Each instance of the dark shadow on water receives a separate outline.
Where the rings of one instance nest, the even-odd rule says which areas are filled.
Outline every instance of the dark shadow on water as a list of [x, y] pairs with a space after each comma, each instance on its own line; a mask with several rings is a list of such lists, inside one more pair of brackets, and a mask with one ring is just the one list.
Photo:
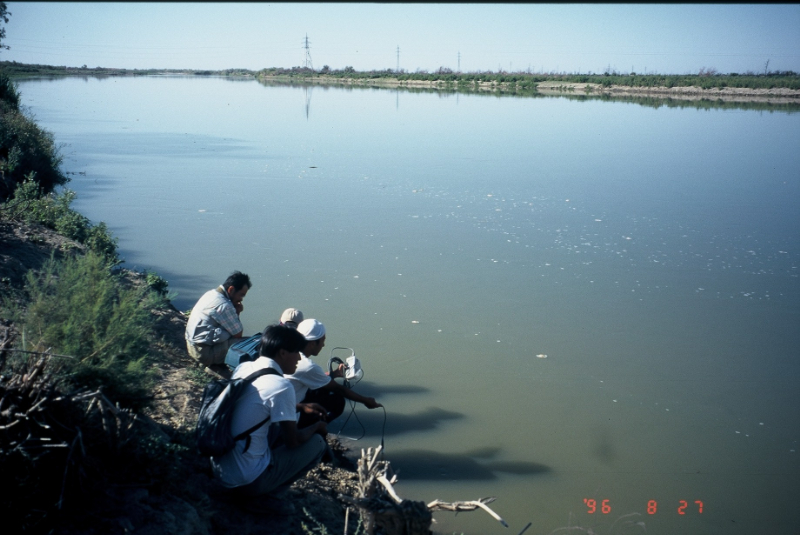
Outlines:
[[350, 406], [346, 407], [344, 413], [330, 425], [330, 431], [335, 434], [340, 433], [346, 436], [367, 436], [371, 437], [392, 436], [415, 431], [430, 431], [438, 428], [440, 423], [446, 420], [453, 420], [463, 418], [463, 414], [433, 407], [411, 414], [400, 414], [387, 411], [384, 419], [384, 412], [381, 408], [370, 410], [361, 405], [356, 403], [355, 414], [352, 416]]
[[370, 397], [374, 397], [380, 402], [381, 398], [391, 394], [416, 394], [427, 393], [431, 389], [417, 385], [384, 385], [373, 382], [362, 381], [352, 387], [354, 391], [362, 395]]
[[[547, 473], [551, 471], [548, 466], [534, 462], [518, 461], [500, 461], [492, 462], [485, 459], [485, 451], [476, 455], [472, 452], [466, 452], [462, 454], [451, 454], [422, 449], [416, 450], [388, 451], [386, 457], [400, 481], [417, 480], [437, 481], [468, 480], [489, 480], [496, 479], [499, 473], [505, 473], [517, 475], [530, 475]], [[499, 448], [493, 450], [492, 458], [499, 451]]]

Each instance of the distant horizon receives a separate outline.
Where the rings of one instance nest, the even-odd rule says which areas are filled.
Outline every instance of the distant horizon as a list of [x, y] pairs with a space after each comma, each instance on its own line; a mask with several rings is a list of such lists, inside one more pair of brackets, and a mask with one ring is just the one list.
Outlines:
[[[668, 76], [798, 76], [800, 73], [792, 71], [772, 71], [759, 73], [750, 71], [726, 73], [716, 72], [684, 73], [666, 73], [650, 72], [646, 73], [634, 72], [571, 72], [561, 72], [495, 71], [488, 70], [482, 71], [435, 71], [431, 72], [423, 70], [414, 71], [383, 69], [360, 70], [356, 69], [351, 72], [363, 74], [376, 73], [386, 73], [402, 75], [433, 75], [437, 74], [448, 75], [466, 75], [485, 74], [490, 75], [505, 74], [539, 76]], [[18, 62], [14, 60], [0, 60], [0, 64], [7, 63], [25, 66], [58, 69], [83, 70], [136, 71], [181, 71], [214, 72], [239, 71], [257, 74], [263, 71], [276, 70], [299, 72], [311, 72], [322, 75], [327, 74], [320, 69], [313, 69], [296, 66], [290, 67], [282, 67], [274, 66], [257, 69], [232, 68], [210, 69], [182, 68], [130, 68], [107, 66], [99, 66], [95, 67], [59, 65]], [[331, 69], [326, 72], [337, 73], [344, 72], [348, 67], [338, 69]]]
[[441, 68], [463, 73], [492, 72], [582, 74], [607, 72], [688, 75], [711, 69], [719, 73], [800, 72], [800, 4], [440, 4], [140, 3], [7, 2], [9, 21], [1, 26], [7, 31], [0, 59], [28, 64], [93, 68], [178, 70], [249, 70], [311, 66], [315, 71], [326, 65], [335, 70], [351, 67], [360, 72], [378, 71], [435, 72]]

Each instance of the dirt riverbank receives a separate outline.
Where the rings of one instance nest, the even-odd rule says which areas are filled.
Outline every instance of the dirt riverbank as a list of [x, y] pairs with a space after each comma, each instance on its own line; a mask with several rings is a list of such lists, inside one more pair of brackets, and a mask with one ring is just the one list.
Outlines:
[[[330, 464], [320, 465], [292, 486], [287, 497], [295, 505], [297, 513], [290, 517], [270, 517], [247, 512], [225, 497], [212, 479], [208, 460], [193, 453], [184, 454], [186, 480], [180, 485], [185, 490], [179, 495], [156, 494], [143, 487], [110, 486], [106, 495], [93, 498], [87, 511], [65, 512], [64, 522], [56, 533], [74, 535], [135, 533], [150, 535], [202, 535], [232, 533], [239, 535], [285, 535], [311, 533], [302, 526], [324, 525], [330, 533], [344, 533], [345, 507], [337, 498], [338, 494], [355, 495], [356, 475], [338, 442], [329, 440], [336, 453], [338, 467]], [[145, 414], [159, 426], [167, 440], [184, 436], [193, 429], [198, 413], [203, 383], [214, 379], [212, 373], [199, 369], [186, 353], [183, 335], [187, 318], [185, 314], [171, 307], [152, 311], [156, 316], [156, 334], [151, 344], [151, 354], [157, 355], [156, 370], [158, 377], [154, 404]], [[40, 269], [52, 253], [58, 257], [82, 250], [82, 246], [40, 225], [32, 225], [0, 219], [0, 293], [11, 298], [21, 298], [25, 274], [29, 269]], [[0, 329], [6, 335], [16, 328], [7, 318], [0, 318]], [[126, 276], [135, 284], [143, 284], [142, 275], [130, 272]], [[349, 532], [355, 532], [358, 514], [351, 514]]]
[[[706, 89], [694, 86], [672, 87], [637, 87], [616, 85], [606, 86], [594, 83], [572, 83], [553, 81], [536, 83], [536, 93], [544, 95], [574, 95], [620, 97], [646, 97], [688, 101], [706, 100], [728, 102], [780, 104], [800, 104], [800, 90], [780, 88], [767, 89], [735, 88], [731, 87]], [[502, 92], [512, 94], [518, 90], [512, 84], [501, 82], [486, 82], [470, 83], [460, 88], [457, 84], [436, 80], [399, 80], [392, 78], [343, 78], [327, 76], [311, 76], [299, 78], [279, 76], [259, 76], [263, 82], [286, 82], [300, 84], [327, 85], [339, 85], [355, 87], [397, 88], [441, 90], [445, 89], [475, 93], [491, 93]]]

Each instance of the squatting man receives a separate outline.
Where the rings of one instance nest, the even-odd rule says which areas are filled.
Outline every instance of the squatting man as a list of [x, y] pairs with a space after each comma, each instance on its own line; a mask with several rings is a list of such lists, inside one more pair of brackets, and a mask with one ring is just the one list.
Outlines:
[[[235, 494], [250, 499], [242, 505], [249, 511], [285, 515], [294, 513], [294, 505], [277, 497], [294, 482], [319, 463], [328, 450], [326, 441], [327, 423], [321, 419], [306, 427], [299, 428], [296, 421], [296, 402], [294, 386], [283, 375], [269, 374], [257, 378], [237, 402], [234, 410], [231, 431], [234, 436], [269, 418], [269, 425], [262, 425], [250, 435], [250, 441], [238, 441], [233, 450], [222, 456], [211, 458], [212, 470], [221, 484]], [[258, 359], [240, 364], [234, 371], [233, 378], [243, 378], [260, 369], [273, 368], [280, 374], [293, 375], [301, 358], [300, 353], [307, 341], [296, 329], [282, 325], [270, 325], [263, 331]], [[279, 439], [271, 444], [271, 440], [276, 434], [279, 427]]]
[[318, 356], [325, 345], [326, 337], [326, 330], [324, 325], [316, 319], [305, 319], [297, 325], [297, 331], [304, 337], [305, 342], [296, 371], [286, 376], [293, 386], [300, 411], [299, 426], [309, 425], [318, 420], [331, 422], [343, 413], [346, 399], [361, 403], [371, 410], [383, 406], [373, 398], [361, 395], [333, 379], [342, 375], [343, 364], [329, 376], [320, 365], [312, 361], [310, 357]]
[[228, 372], [223, 363], [230, 345], [243, 336], [243, 326], [239, 316], [244, 308], [242, 302], [252, 285], [247, 274], [235, 271], [218, 287], [205, 293], [193, 308], [186, 325], [185, 338], [189, 355], [203, 365]]

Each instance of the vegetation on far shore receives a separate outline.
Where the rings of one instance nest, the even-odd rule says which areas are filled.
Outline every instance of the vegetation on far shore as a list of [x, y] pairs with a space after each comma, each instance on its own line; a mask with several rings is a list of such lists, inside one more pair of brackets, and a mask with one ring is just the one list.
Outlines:
[[438, 82], [460, 86], [485, 83], [514, 84], [521, 90], [546, 82], [553, 82], [563, 84], [596, 84], [603, 87], [622, 86], [641, 88], [664, 87], [698, 87], [703, 89], [724, 88], [774, 89], [781, 88], [800, 90], [800, 75], [791, 71], [781, 72], [767, 71], [761, 74], [751, 72], [723, 74], [717, 73], [715, 69], [702, 69], [696, 74], [643, 74], [634, 72], [625, 74], [610, 69], [600, 73], [571, 74], [565, 73], [535, 73], [527, 71], [509, 72], [505, 71], [459, 72], [443, 67], [432, 73], [420, 70], [412, 73], [387, 69], [378, 71], [357, 71], [350, 66], [338, 71], [325, 66], [317, 71], [307, 68], [295, 67], [290, 69], [280, 68], [263, 69], [257, 73], [257, 77], [285, 77], [304, 78], [324, 76], [331, 79], [348, 80], [372, 80], [395, 81], [400, 83], [417, 82]]
[[409, 72], [389, 69], [364, 71], [358, 71], [349, 66], [339, 69], [332, 69], [327, 65], [317, 70], [305, 67], [281, 68], [277, 67], [267, 68], [256, 71], [245, 69], [205, 70], [181, 69], [125, 69], [98, 67], [92, 68], [25, 64], [3, 61], [0, 66], [10, 77], [43, 76], [65, 76], [192, 75], [250, 77], [261, 78], [324, 79], [333, 83], [345, 81], [351, 82], [368, 81], [398, 84], [421, 82], [448, 84], [460, 88], [476, 84], [514, 84], [519, 90], [531, 89], [544, 82], [567, 84], [595, 84], [601, 87], [621, 86], [637, 88], [674, 87], [697, 87], [703, 89], [741, 88], [746, 89], [781, 89], [800, 90], [800, 75], [792, 71], [770, 71], [765, 67], [764, 72], [720, 73], [713, 68], [703, 68], [693, 74], [622, 73], [610, 68], [600, 73], [537, 73], [529, 71], [503, 71], [457, 72], [443, 66], [434, 72], [421, 71]]

